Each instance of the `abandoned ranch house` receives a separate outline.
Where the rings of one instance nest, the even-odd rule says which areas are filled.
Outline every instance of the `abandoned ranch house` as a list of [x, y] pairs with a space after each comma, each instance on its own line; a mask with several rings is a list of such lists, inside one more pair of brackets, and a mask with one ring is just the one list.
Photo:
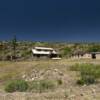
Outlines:
[[43, 57], [50, 58], [54, 58], [58, 57], [58, 52], [52, 48], [42, 47], [34, 47], [36, 48], [32, 49], [33, 57], [37, 57], [38, 58]]
[[79, 52], [75, 52], [72, 57], [74, 58], [78, 58], [91, 59], [100, 59], [100, 52], [87, 52], [77, 51]]

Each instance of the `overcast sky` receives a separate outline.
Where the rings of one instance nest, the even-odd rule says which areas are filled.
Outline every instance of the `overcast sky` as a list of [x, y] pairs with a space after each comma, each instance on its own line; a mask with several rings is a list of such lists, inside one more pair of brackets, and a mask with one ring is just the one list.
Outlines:
[[13, 34], [16, 34], [18, 38], [19, 39], [23, 40], [48, 41], [100, 41], [100, 1], [98, 0], [0, 0], [0, 40], [4, 40], [12, 38]]

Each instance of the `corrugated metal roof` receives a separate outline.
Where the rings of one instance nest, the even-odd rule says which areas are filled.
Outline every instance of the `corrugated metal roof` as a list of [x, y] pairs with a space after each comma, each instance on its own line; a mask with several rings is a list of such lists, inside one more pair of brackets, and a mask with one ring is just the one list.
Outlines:
[[53, 50], [53, 48], [41, 47], [35, 47], [35, 49], [39, 49], [46, 50]]

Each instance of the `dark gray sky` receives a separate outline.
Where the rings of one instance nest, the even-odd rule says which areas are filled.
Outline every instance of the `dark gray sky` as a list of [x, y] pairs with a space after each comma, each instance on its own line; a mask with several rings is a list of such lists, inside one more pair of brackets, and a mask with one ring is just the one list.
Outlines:
[[18, 38], [23, 40], [48, 41], [100, 41], [100, 1], [98, 0], [0, 0], [0, 40], [4, 40], [12, 38], [13, 34], [16, 34]]

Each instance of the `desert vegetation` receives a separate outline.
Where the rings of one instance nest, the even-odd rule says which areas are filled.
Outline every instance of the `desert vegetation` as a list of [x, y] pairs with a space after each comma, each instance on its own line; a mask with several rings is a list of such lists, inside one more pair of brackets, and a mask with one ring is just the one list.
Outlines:
[[88, 64], [77, 64], [75, 65], [70, 68], [70, 69], [74, 71], [79, 71], [80, 75], [79, 77], [81, 78], [78, 80], [77, 79], [77, 84], [78, 84], [82, 85], [87, 84], [87, 85], [96, 83], [100, 78], [100, 65]]
[[98, 43], [70, 43], [62, 42], [64, 43], [54, 42], [40, 42], [24, 41], [18, 41], [16, 36], [14, 36], [13, 39], [12, 39], [8, 41], [1, 41], [0, 44], [0, 60], [11, 60], [10, 56], [11, 57], [12, 55], [14, 59], [14, 56], [16, 56], [16, 60], [32, 60], [32, 51], [31, 53], [32, 48], [34, 48], [36, 46], [49, 47], [53, 48], [59, 52], [61, 56], [62, 57], [66, 58], [70, 58], [73, 54], [74, 53], [78, 51], [85, 52], [99, 52], [100, 50], [100, 44]]
[[50, 60], [24, 61], [17, 62], [1, 61], [0, 64], [0, 94], [1, 100], [4, 100], [1, 98], [7, 98], [7, 100], [15, 99], [16, 100], [20, 100], [19, 98], [27, 100], [32, 100], [34, 99], [41, 100], [41, 98], [45, 100], [51, 99], [56, 100], [60, 99], [64, 100], [68, 99], [68, 100], [72, 99], [77, 100], [79, 99], [84, 100], [86, 99], [91, 100], [95, 99], [98, 100], [100, 99], [99, 95], [100, 91], [99, 87], [100, 83], [99, 79], [100, 77], [100, 70], [99, 66], [100, 66], [99, 60], [95, 60], [89, 59], [91, 60], [85, 59], [87, 60], [82, 59], [78, 60], [79, 59], [62, 59], [60, 60]]
[[[21, 41], [17, 41], [15, 37], [14, 39], [16, 40], [12, 41], [4, 41], [0, 42], [0, 94], [1, 100], [34, 100], [32, 99], [41, 100], [59, 100], [57, 99], [63, 100], [67, 100], [65, 99], [72, 100], [99, 100], [100, 98], [100, 88], [99, 90], [100, 82], [100, 60], [98, 59], [72, 59], [71, 56], [72, 56], [74, 52], [80, 51], [87, 52], [99, 52], [100, 50], [100, 44], [98, 43], [61, 43], [55, 42], [57, 43], [49, 42], [35, 42]], [[62, 59], [58, 60], [46, 59], [33, 59], [31, 49], [36, 46], [51, 47], [58, 51], [61, 55]], [[16, 56], [16, 60], [11, 60], [10, 57], [12, 56]]]
[[17, 92], [15, 91], [24, 92], [28, 89], [28, 85], [27, 82], [26, 82], [23, 80], [16, 80], [14, 81], [15, 80], [8, 82], [5, 88], [5, 91], [8, 92]]

